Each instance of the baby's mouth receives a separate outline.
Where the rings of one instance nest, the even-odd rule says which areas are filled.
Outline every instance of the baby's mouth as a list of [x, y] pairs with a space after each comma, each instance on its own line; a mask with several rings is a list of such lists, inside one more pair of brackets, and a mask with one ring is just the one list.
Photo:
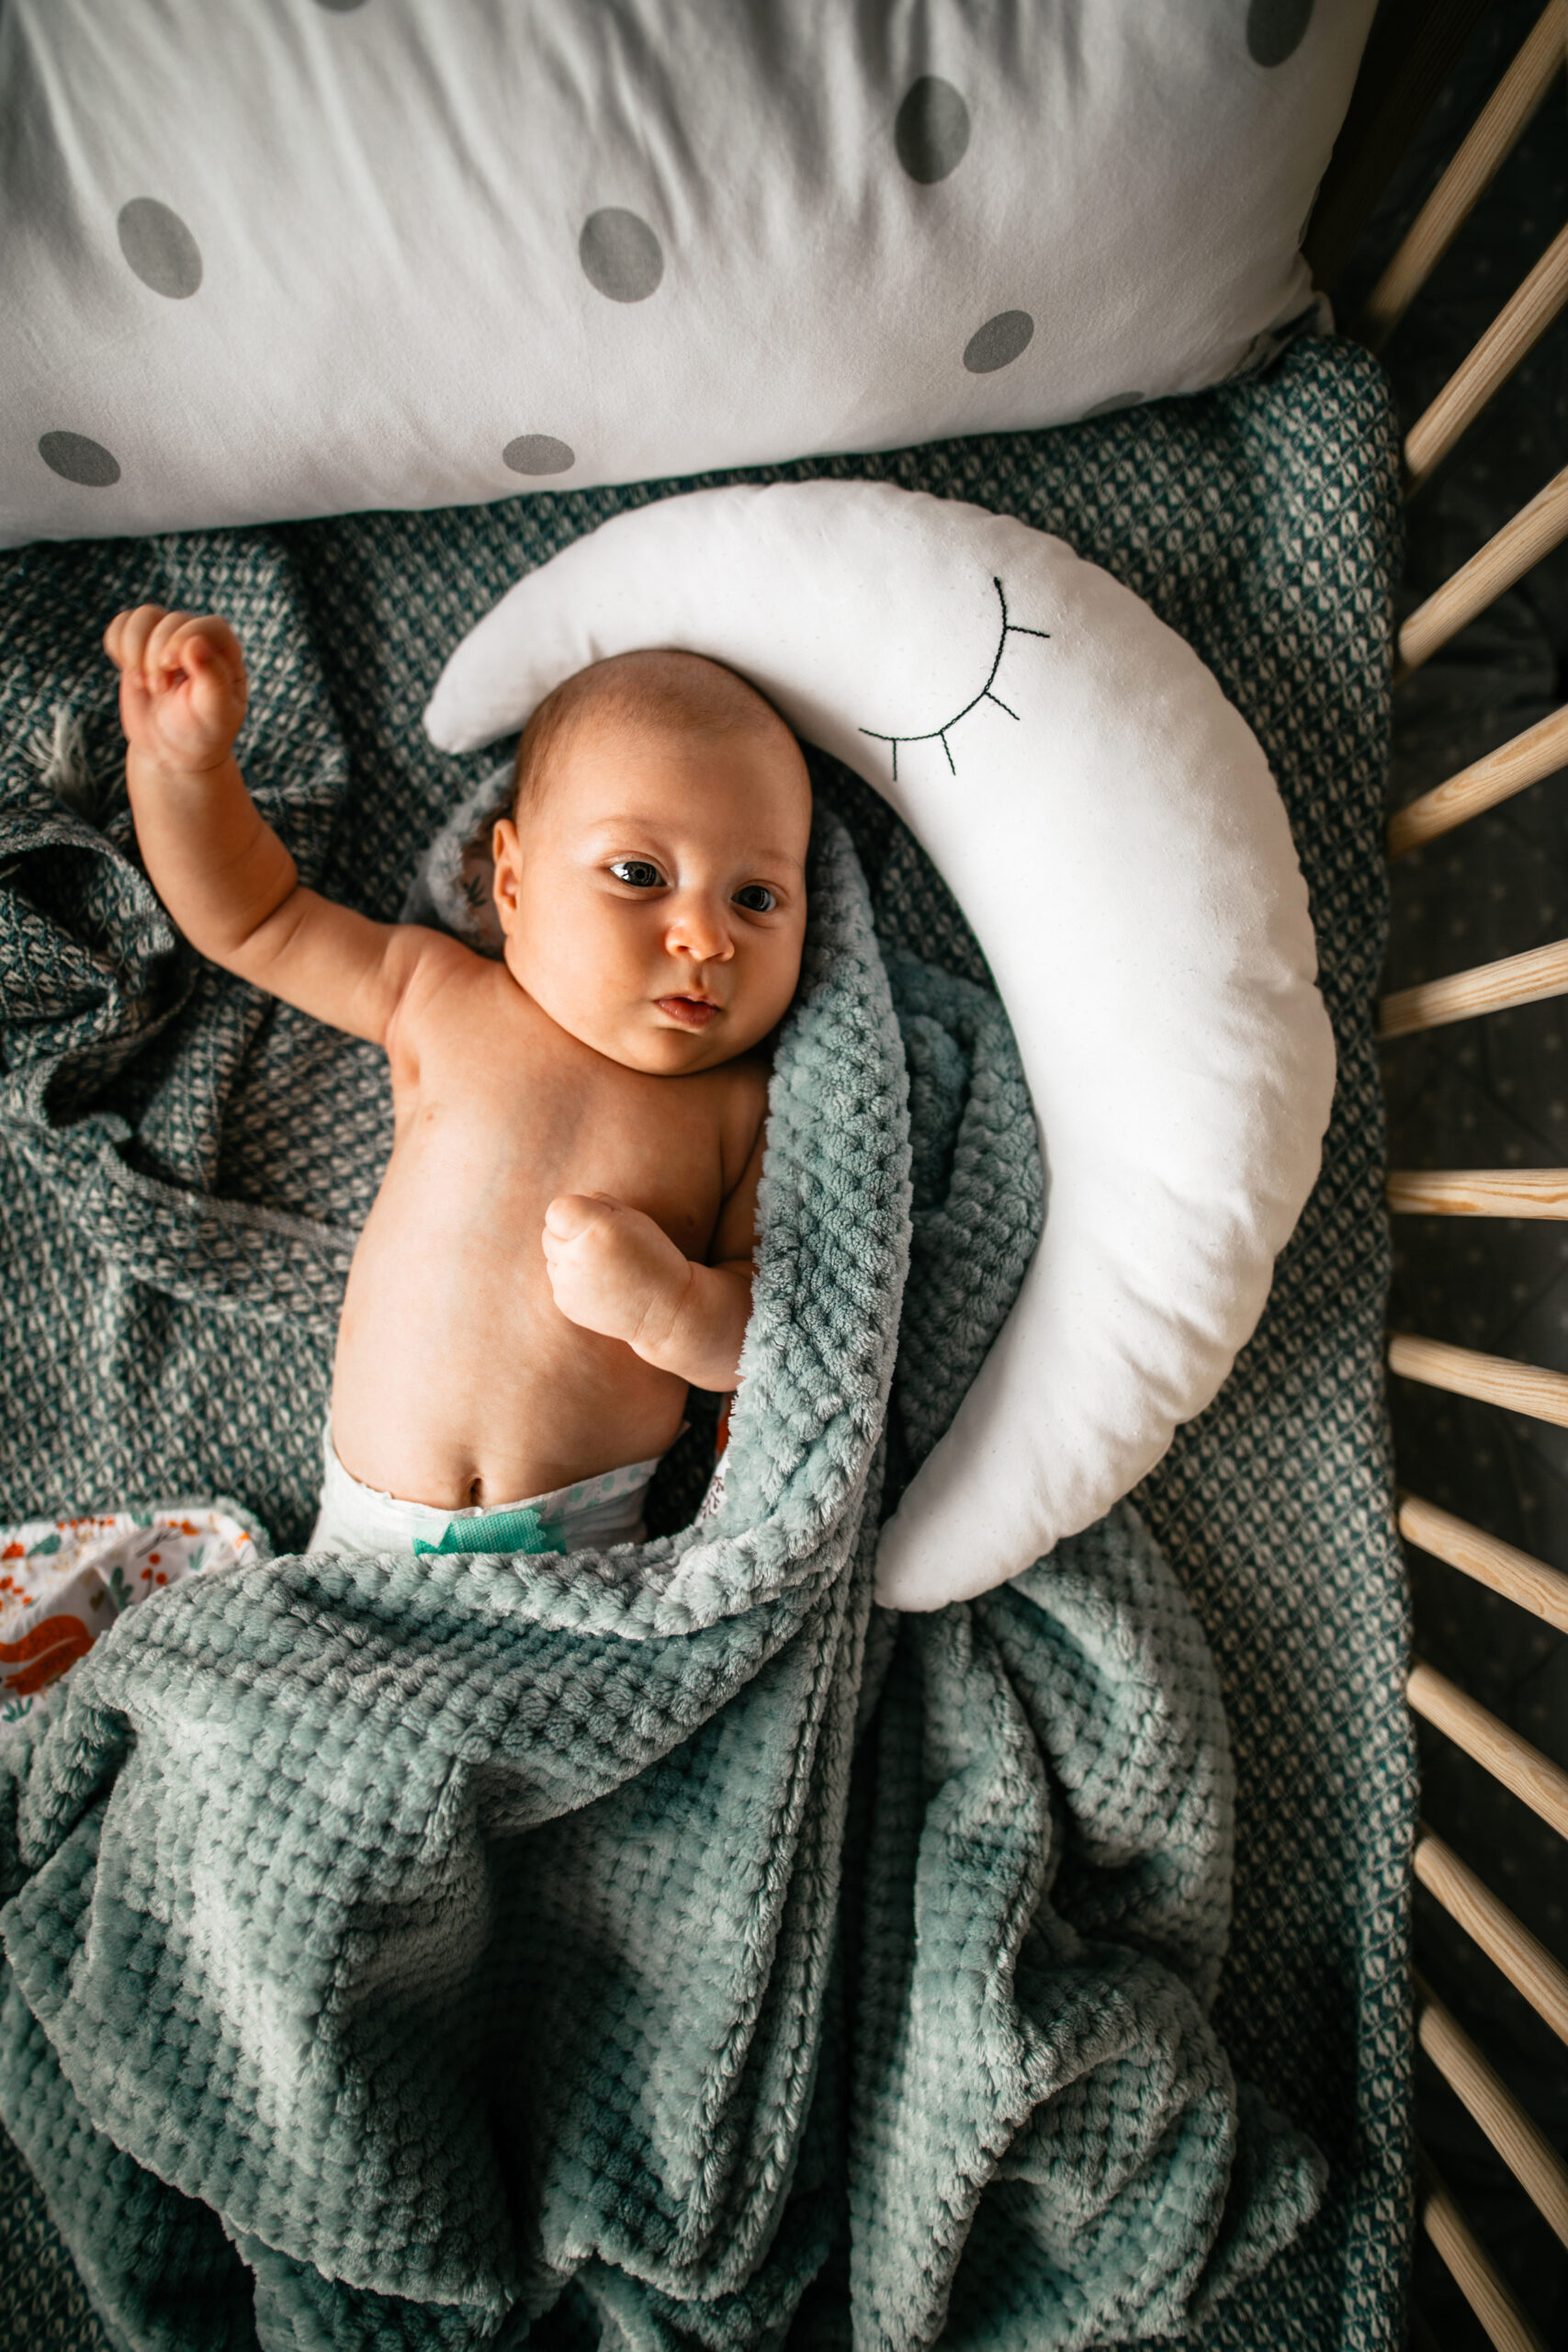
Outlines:
[[704, 1029], [717, 1016], [721, 1009], [717, 1003], [698, 995], [668, 995], [657, 1000], [657, 1009], [682, 1025], [693, 1030]]

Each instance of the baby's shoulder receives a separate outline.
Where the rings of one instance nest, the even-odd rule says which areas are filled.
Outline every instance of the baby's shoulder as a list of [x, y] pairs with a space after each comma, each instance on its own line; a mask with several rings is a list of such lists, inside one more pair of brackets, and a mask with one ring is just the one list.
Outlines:
[[387, 1048], [395, 1073], [412, 1074], [427, 1058], [443, 1065], [461, 1041], [477, 1038], [502, 1013], [508, 990], [500, 981], [503, 969], [446, 933], [410, 924], [399, 928], [399, 942], [408, 967], [394, 1021], [388, 1031]]

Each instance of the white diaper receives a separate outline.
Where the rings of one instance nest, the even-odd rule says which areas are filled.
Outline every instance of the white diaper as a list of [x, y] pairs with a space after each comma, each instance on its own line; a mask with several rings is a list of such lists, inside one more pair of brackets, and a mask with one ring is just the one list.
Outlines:
[[441, 1507], [402, 1499], [367, 1487], [349, 1474], [335, 1453], [329, 1422], [323, 1431], [323, 1473], [320, 1513], [308, 1547], [312, 1551], [367, 1554], [392, 1552], [522, 1553], [570, 1552], [645, 1541], [643, 1505], [648, 1487], [662, 1456], [622, 1466], [559, 1489], [499, 1506]]

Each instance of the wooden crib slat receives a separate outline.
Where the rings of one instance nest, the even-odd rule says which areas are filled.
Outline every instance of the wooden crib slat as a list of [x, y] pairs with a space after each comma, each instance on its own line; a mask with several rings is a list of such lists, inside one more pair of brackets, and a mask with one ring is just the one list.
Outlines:
[[1416, 1877], [1524, 1997], [1552, 2031], [1568, 2043], [1568, 1973], [1451, 1849], [1422, 1824], [1412, 1858]]
[[1568, 940], [1559, 940], [1521, 954], [1453, 974], [1391, 994], [1381, 1004], [1378, 1037], [1384, 1041], [1482, 1014], [1545, 1000], [1568, 992]]
[[1389, 1368], [1398, 1375], [1568, 1428], [1568, 1374], [1409, 1334], [1393, 1335], [1388, 1352]]
[[1406, 1697], [1414, 1712], [1434, 1725], [1564, 1838], [1568, 1838], [1568, 1774], [1452, 1681], [1418, 1658], [1413, 1664], [1406, 1681]]
[[1547, 2352], [1543, 2341], [1495, 2269], [1424, 2150], [1417, 2148], [1418, 2211], [1422, 2225], [1496, 2352]]
[[1568, 704], [1406, 805], [1389, 820], [1386, 852], [1391, 863], [1568, 764]]
[[1568, 301], [1568, 228], [1564, 227], [1408, 434], [1404, 447], [1407, 497], [1416, 493]]
[[1386, 1180], [1387, 1204], [1393, 1213], [1557, 1220], [1568, 1219], [1568, 1169], [1391, 1170]]
[[1448, 580], [1408, 616], [1398, 633], [1395, 685], [1399, 684], [1568, 536], [1568, 467], [1564, 468]]
[[1568, 2246], [1568, 2166], [1474, 2044], [1417, 1973], [1416, 1977], [1417, 2040], [1560, 2240]]
[[1354, 332], [1375, 351], [1381, 348], [1513, 148], [1563, 62], [1568, 11], [1563, 0], [1551, 0], [1400, 244], [1371, 293]]
[[1401, 1534], [1413, 1544], [1483, 1584], [1564, 1632], [1568, 1632], [1568, 1576], [1421, 1498], [1403, 1493], [1398, 1501], [1398, 1525]]

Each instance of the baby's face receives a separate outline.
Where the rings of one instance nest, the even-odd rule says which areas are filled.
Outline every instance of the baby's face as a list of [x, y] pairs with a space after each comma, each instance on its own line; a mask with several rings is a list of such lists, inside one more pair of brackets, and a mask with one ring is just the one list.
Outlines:
[[495, 894], [510, 972], [559, 1027], [614, 1061], [654, 1075], [683, 1075], [720, 1065], [759, 1043], [787, 1010], [798, 978], [806, 915], [805, 865], [810, 821], [810, 789], [798, 750], [782, 731], [736, 729], [718, 734], [617, 719], [581, 722], [562, 741], [532, 802], [494, 828]]

